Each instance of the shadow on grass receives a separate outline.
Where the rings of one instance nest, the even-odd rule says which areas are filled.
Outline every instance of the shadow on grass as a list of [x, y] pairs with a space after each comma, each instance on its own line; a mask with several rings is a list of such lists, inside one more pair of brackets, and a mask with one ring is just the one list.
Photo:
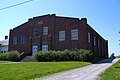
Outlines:
[[118, 65], [117, 67], [114, 68], [120, 68]]

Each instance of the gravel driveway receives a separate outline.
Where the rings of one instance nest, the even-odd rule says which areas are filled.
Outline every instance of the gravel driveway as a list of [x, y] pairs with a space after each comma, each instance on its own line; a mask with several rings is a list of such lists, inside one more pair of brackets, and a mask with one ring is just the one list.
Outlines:
[[54, 74], [41, 78], [34, 79], [37, 80], [96, 80], [97, 79], [99, 74], [109, 67], [113, 64], [117, 62], [119, 59], [117, 58], [112, 61], [111, 59], [107, 59], [103, 60], [96, 64], [94, 64], [80, 68], [75, 69], [62, 72]]

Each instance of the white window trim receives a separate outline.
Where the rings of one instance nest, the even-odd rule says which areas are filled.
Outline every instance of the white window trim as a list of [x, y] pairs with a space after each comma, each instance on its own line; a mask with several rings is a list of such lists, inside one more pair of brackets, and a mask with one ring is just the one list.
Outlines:
[[94, 46], [96, 46], [96, 37], [94, 35]]
[[88, 43], [92, 42], [91, 41], [91, 36], [89, 31], [88, 33]]
[[63, 30], [64, 31], [59, 31], [59, 41], [65, 41], [65, 31]]
[[43, 27], [43, 35], [48, 35], [48, 26], [44, 26], [46, 27]]
[[72, 29], [71, 32], [71, 40], [78, 40], [78, 29]]

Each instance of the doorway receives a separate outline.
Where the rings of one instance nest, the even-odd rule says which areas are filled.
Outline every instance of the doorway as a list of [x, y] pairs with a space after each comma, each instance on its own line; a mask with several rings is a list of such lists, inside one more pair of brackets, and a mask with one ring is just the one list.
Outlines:
[[42, 44], [42, 51], [44, 51], [44, 52], [48, 51], [48, 43], [46, 42]]
[[32, 54], [36, 54], [38, 51], [38, 44], [35, 44], [35, 42], [32, 46]]

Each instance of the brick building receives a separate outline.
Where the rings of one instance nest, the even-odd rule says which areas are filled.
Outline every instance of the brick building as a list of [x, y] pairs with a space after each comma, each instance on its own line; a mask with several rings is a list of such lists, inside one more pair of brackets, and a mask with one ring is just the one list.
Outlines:
[[97, 57], [103, 58], [107, 58], [108, 56], [108, 41], [107, 41], [103, 38], [92, 28], [91, 28], [89, 24], [87, 24], [87, 20], [86, 18], [78, 19], [80, 18], [63, 17], [57, 16], [54, 14], [47, 14], [49, 15], [45, 15], [31, 18], [26, 22], [15, 28], [10, 30], [9, 41], [9, 51], [16, 50], [20, 52], [25, 52], [26, 55], [30, 55], [34, 54], [40, 50], [45, 51], [52, 50], [56, 50], [73, 49], [88, 49], [93, 51]]

